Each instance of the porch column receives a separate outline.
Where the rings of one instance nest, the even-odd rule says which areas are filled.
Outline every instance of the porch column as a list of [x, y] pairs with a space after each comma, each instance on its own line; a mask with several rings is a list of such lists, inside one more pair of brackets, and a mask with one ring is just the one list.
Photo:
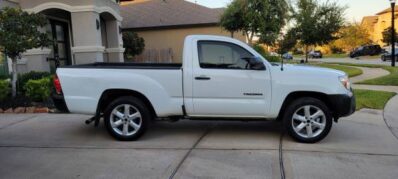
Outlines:
[[123, 43], [121, 31], [121, 22], [117, 20], [109, 20], [107, 21], [106, 22], [106, 29], [107, 35], [106, 33], [108, 44], [108, 48], [106, 49], [106, 53], [108, 53], [108, 58], [109, 62], [124, 62], [124, 56], [123, 54], [125, 49], [123, 47]]
[[72, 52], [74, 56], [74, 64], [81, 64], [99, 62], [104, 62], [103, 55], [105, 49], [102, 45], [102, 42], [99, 15], [97, 12], [72, 12], [71, 15], [72, 30], [73, 42]]
[[[29, 50], [25, 53], [22, 55], [22, 59], [19, 60], [17, 64], [18, 64], [18, 68], [24, 69], [23, 65], [25, 65], [26, 71], [26, 72], [33, 71], [45, 71], [50, 72], [50, 64], [47, 60], [51, 51], [51, 50], [47, 48], [39, 49], [33, 49]], [[24, 71], [25, 70], [21, 70], [22, 74]]]

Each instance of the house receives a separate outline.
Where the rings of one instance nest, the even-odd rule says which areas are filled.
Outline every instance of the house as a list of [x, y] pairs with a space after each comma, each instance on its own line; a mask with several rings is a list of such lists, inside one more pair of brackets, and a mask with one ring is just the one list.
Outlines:
[[[387, 28], [391, 27], [391, 21], [392, 21], [391, 17], [391, 13], [392, 9], [391, 8], [387, 8], [373, 16], [369, 16], [363, 17], [361, 24], [364, 27], [368, 30], [371, 36], [371, 40], [375, 43], [379, 44], [379, 45], [383, 46], [385, 45], [382, 41], [383, 38], [382, 33]], [[394, 15], [395, 13], [395, 26], [398, 27], [398, 5], [397, 7], [396, 5]]]
[[123, 45], [121, 33], [121, 23], [123, 18], [120, 14], [119, 2], [115, 0], [0, 0], [0, 8], [7, 7], [18, 7], [28, 12], [41, 13], [45, 15], [48, 19], [48, 25], [42, 30], [50, 33], [55, 43], [52, 47], [41, 49], [32, 49], [23, 54], [22, 59], [18, 60], [18, 71], [23, 73], [29, 71], [52, 71], [56, 68], [54, 64], [55, 59], [59, 59], [61, 66], [65, 65], [91, 63], [94, 62], [123, 62]]
[[[224, 9], [213, 9], [183, 0], [168, 0], [164, 1], [160, 0], [135, 0], [121, 3], [121, 14], [123, 18], [122, 27], [124, 31], [132, 31], [136, 33], [145, 40], [145, 52], [134, 60], [136, 61], [153, 62], [175, 62], [180, 63], [182, 59], [182, 49], [185, 37], [192, 34], [203, 34], [212, 35], [231, 36], [231, 33], [226, 31], [219, 26], [220, 17]], [[246, 37], [241, 33], [235, 33], [234, 37], [246, 43]]]

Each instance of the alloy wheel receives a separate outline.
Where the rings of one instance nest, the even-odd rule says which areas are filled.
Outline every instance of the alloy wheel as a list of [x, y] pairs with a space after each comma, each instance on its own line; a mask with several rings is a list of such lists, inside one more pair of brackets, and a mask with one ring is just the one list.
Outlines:
[[311, 105], [305, 105], [296, 110], [292, 118], [292, 125], [295, 132], [300, 136], [306, 138], [314, 138], [320, 135], [324, 130], [326, 126], [326, 116], [324, 112], [319, 108], [315, 106]]
[[142, 125], [142, 117], [140, 112], [137, 108], [132, 105], [128, 104], [123, 104], [118, 106], [113, 109], [110, 115], [110, 122], [112, 129], [115, 132], [120, 135], [126, 137], [131, 136], [137, 133], [141, 127]]

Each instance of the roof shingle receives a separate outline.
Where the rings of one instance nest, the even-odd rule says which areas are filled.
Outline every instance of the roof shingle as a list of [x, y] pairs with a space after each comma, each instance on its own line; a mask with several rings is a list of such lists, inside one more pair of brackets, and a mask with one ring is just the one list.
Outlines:
[[121, 12], [123, 19], [122, 26], [124, 29], [145, 28], [154, 28], [176, 26], [203, 25], [206, 24], [216, 24], [219, 22], [223, 9], [214, 9], [206, 7], [182, 0], [137, 0], [130, 2], [121, 4]]

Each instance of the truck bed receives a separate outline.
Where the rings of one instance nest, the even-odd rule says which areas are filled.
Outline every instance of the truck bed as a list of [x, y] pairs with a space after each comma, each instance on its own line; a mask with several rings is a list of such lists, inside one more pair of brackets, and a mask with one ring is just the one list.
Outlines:
[[177, 69], [181, 69], [182, 65], [181, 63], [107, 63], [97, 62], [99, 63], [84, 64], [80, 65], [76, 65], [61, 67], [62, 68], [76, 68], [95, 69], [165, 69], [165, 70], [169, 69], [173, 70]]

